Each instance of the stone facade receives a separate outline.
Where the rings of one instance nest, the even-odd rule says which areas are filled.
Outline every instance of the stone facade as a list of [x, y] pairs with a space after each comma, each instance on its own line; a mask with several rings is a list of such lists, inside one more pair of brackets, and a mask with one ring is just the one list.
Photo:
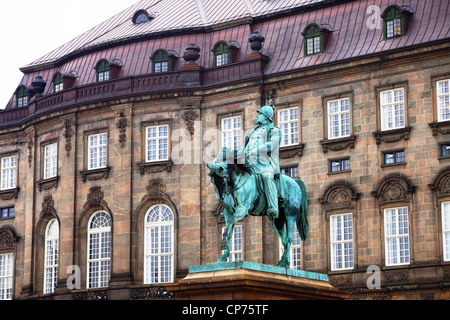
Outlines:
[[[14, 252], [13, 299], [170, 299], [174, 296], [164, 291], [163, 284], [144, 285], [144, 216], [154, 204], [166, 204], [174, 214], [174, 282], [186, 276], [189, 266], [216, 262], [220, 255], [220, 239], [224, 222], [220, 216], [221, 209], [209, 178], [206, 164], [214, 141], [222, 138], [207, 134], [221, 128], [221, 120], [231, 116], [241, 116], [243, 133], [254, 127], [258, 108], [270, 98], [278, 111], [287, 108], [299, 108], [299, 143], [280, 149], [281, 167], [297, 167], [299, 177], [305, 182], [308, 193], [308, 217], [310, 226], [308, 239], [301, 244], [302, 270], [329, 274], [331, 285], [353, 293], [351, 299], [450, 299], [450, 262], [444, 260], [441, 203], [450, 200], [450, 158], [440, 156], [440, 144], [449, 141], [449, 124], [437, 120], [436, 81], [450, 78], [450, 45], [448, 41], [405, 50], [358, 58], [263, 77], [261, 71], [257, 77], [191, 89], [185, 88], [164, 92], [143, 92], [110, 98], [100, 95], [86, 103], [80, 102], [50, 109], [24, 121], [0, 126], [0, 156], [17, 155], [17, 188], [0, 192], [0, 208], [14, 207], [15, 218], [0, 219], [0, 254]], [[86, 286], [87, 270], [87, 234], [89, 219], [99, 209], [111, 215], [111, 274], [109, 287], [89, 291]], [[243, 260], [275, 265], [279, 258], [279, 240], [267, 218], [247, 217], [243, 222]], [[410, 262], [404, 265], [386, 266], [384, 208], [408, 207]], [[331, 256], [330, 216], [344, 213], [352, 213], [354, 259], [352, 269], [333, 271]], [[43, 294], [45, 225], [54, 217], [60, 222], [59, 279], [54, 294]], [[405, 129], [381, 131], [379, 91], [403, 87], [405, 100]], [[169, 161], [145, 163], [145, 126], [168, 124], [171, 136]], [[327, 139], [327, 100], [350, 98], [350, 136], [339, 139]], [[87, 170], [87, 136], [104, 132], [107, 136], [107, 167], [96, 170]], [[51, 179], [43, 179], [43, 154], [46, 144], [58, 143], [58, 175]], [[65, 284], [71, 274], [66, 272], [71, 265], [80, 266], [81, 289], [69, 290]], [[383, 165], [383, 152], [404, 150], [405, 161], [395, 165]], [[381, 288], [367, 288], [368, 267], [379, 266]], [[350, 170], [330, 174], [330, 160], [350, 158]], [[191, 145], [190, 162], [178, 163], [176, 145]], [[264, 68], [266, 60], [258, 60]], [[182, 131], [183, 137], [174, 136]]]

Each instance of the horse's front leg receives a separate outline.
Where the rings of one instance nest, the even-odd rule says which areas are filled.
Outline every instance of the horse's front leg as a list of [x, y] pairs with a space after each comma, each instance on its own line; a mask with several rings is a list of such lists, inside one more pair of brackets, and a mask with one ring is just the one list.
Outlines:
[[234, 224], [239, 221], [246, 217], [248, 213], [248, 209], [243, 205], [239, 205], [235, 210], [234, 214], [226, 214], [227, 211], [224, 212], [224, 216], [226, 223], [226, 227], [222, 236], [221, 246], [221, 250], [224, 250], [223, 255], [219, 258], [218, 262], [227, 262], [230, 252], [230, 245], [234, 227]]

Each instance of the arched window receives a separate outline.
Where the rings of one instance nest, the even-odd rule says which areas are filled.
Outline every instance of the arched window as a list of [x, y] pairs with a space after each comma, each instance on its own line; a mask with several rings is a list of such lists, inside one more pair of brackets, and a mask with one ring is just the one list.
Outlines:
[[144, 221], [145, 225], [144, 234], [144, 284], [163, 283], [173, 282], [174, 264], [174, 216], [172, 211], [167, 205], [157, 205], [150, 208], [147, 213]]
[[146, 10], [138, 10], [134, 15], [132, 19], [132, 20], [134, 24], [138, 24], [147, 22], [151, 19], [155, 17], [154, 16], [153, 14], [149, 14]]
[[54, 91], [55, 93], [63, 90], [64, 88], [64, 79], [61, 73], [58, 72], [54, 75], [53, 80], [53, 85]]
[[21, 86], [17, 89], [16, 94], [16, 106], [19, 107], [24, 107], [28, 105], [29, 94], [27, 89], [25, 86]]
[[224, 42], [220, 42], [215, 45], [215, 46], [213, 50], [214, 54], [214, 65], [216, 66], [220, 66], [225, 65], [231, 62], [230, 55], [230, 50], [228, 45]]
[[58, 279], [58, 263], [59, 241], [59, 225], [57, 219], [53, 219], [48, 222], [45, 233], [45, 237], [44, 278], [44, 294], [53, 293]]
[[92, 288], [107, 287], [109, 282], [110, 274], [111, 241], [111, 219], [108, 213], [104, 211], [100, 211], [92, 215], [88, 225], [88, 242], [87, 255], [88, 253], [87, 262], [87, 288]]
[[305, 53], [306, 55], [310, 55], [323, 52], [322, 37], [319, 26], [315, 24], [311, 24], [305, 28], [305, 31], [303, 32], [305, 49]]
[[167, 72], [170, 71], [170, 61], [168, 53], [164, 50], [157, 50], [154, 54], [151, 59], [152, 61], [152, 67], [153, 73]]
[[382, 16], [384, 21], [384, 35], [385, 39], [392, 38], [404, 35], [404, 23], [403, 16], [402, 12], [400, 8], [396, 6], [389, 6], [384, 12]]
[[111, 76], [111, 68], [110, 63], [106, 60], [100, 60], [97, 65], [95, 69], [96, 69], [97, 77], [97, 82], [105, 81], [110, 80]]

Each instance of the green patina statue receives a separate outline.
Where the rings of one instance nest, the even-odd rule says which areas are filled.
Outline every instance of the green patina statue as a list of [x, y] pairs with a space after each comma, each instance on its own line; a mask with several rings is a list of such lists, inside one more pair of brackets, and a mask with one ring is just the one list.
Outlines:
[[215, 188], [217, 198], [224, 206], [223, 216], [227, 225], [222, 236], [221, 248], [224, 252], [217, 262], [226, 262], [230, 253], [230, 243], [234, 224], [249, 215], [260, 216], [267, 215], [272, 223], [284, 246], [284, 252], [277, 266], [289, 268], [290, 264], [289, 252], [294, 226], [298, 229], [301, 239], [306, 240], [308, 232], [307, 209], [307, 198], [305, 185], [300, 179], [295, 180], [285, 175], [280, 175], [279, 158], [279, 147], [281, 140], [281, 130], [273, 124], [274, 107], [271, 100], [268, 105], [264, 106], [258, 110], [257, 125], [247, 136], [243, 147], [238, 150], [223, 148], [216, 157], [212, 164], [206, 164], [210, 170], [209, 177]]

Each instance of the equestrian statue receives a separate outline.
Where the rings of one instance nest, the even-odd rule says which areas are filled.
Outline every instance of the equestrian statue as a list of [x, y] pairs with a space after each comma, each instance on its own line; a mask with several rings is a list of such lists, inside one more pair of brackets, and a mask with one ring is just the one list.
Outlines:
[[230, 254], [230, 243], [235, 223], [243, 219], [248, 215], [259, 216], [267, 216], [270, 220], [284, 247], [284, 252], [277, 266], [289, 268], [290, 264], [289, 250], [293, 239], [294, 227], [297, 227], [301, 239], [305, 240], [308, 234], [307, 203], [306, 187], [300, 179], [293, 179], [285, 175], [280, 175], [279, 158], [279, 148], [281, 140], [281, 129], [273, 125], [274, 107], [273, 103], [270, 99], [269, 104], [262, 107], [258, 110], [256, 126], [248, 135], [245, 140], [244, 146], [239, 149], [222, 148], [212, 163], [208, 164], [210, 180], [213, 184], [216, 192], [216, 198], [222, 203], [224, 210], [221, 214], [225, 220], [226, 226], [222, 236], [221, 247], [223, 254], [217, 262], [226, 262]]

